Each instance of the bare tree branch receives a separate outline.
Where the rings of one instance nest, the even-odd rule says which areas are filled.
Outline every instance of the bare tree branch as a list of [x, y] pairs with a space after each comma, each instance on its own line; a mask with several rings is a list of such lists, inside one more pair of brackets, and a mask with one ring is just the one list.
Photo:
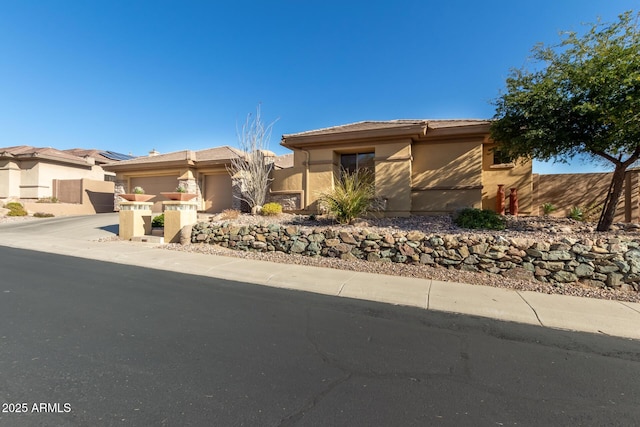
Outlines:
[[268, 150], [273, 126], [275, 121], [267, 125], [261, 119], [260, 105], [258, 105], [255, 116], [249, 113], [241, 129], [237, 129], [239, 147], [244, 156], [231, 159], [231, 163], [227, 168], [233, 179], [237, 181], [241, 193], [234, 196], [246, 202], [252, 210], [258, 209], [265, 203], [271, 180], [271, 172], [273, 168], [273, 153]]

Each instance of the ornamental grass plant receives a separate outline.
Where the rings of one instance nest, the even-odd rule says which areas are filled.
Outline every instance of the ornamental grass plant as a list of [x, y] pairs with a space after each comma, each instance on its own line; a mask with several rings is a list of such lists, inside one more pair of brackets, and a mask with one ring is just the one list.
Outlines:
[[373, 175], [365, 169], [361, 169], [354, 172], [348, 172], [342, 169], [340, 176], [336, 176], [334, 188], [330, 191], [321, 193], [318, 200], [321, 206], [334, 216], [337, 221], [342, 224], [347, 224], [355, 219], [364, 215], [373, 209], [375, 198], [375, 191]]

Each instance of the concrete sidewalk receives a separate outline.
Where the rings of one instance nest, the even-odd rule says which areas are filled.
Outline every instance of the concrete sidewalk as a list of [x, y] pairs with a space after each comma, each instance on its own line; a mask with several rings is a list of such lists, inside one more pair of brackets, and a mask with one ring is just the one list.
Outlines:
[[0, 245], [18, 248], [184, 273], [337, 296], [419, 307], [424, 309], [472, 315], [554, 328], [596, 333], [636, 339], [640, 339], [640, 304], [556, 295], [422, 279], [409, 278], [278, 263], [160, 249], [149, 243], [110, 241], [99, 242], [91, 239], [113, 236], [113, 225], [94, 227], [88, 231], [63, 235], [59, 225], [38, 238], [18, 228], [0, 227]]

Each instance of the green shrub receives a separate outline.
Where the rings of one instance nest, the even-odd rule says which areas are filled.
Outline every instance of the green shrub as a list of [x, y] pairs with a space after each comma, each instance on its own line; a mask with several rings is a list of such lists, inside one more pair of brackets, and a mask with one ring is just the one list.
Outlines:
[[272, 202], [264, 204], [261, 211], [261, 215], [268, 216], [274, 216], [278, 215], [282, 213], [282, 207], [279, 203], [273, 202]]
[[141, 187], [140, 186], [136, 186], [133, 190], [133, 193], [136, 194], [145, 194], [145, 190]]
[[466, 208], [458, 212], [454, 219], [454, 223], [458, 226], [463, 228], [474, 229], [505, 230], [505, 219], [497, 213], [493, 211], [473, 208]]
[[544, 203], [542, 207], [543, 207], [543, 212], [544, 216], [548, 216], [549, 215], [553, 212], [557, 210], [557, 207], [555, 206], [551, 203]]
[[35, 202], [38, 203], [59, 203], [59, 199], [56, 197], [43, 197], [45, 198], [40, 198]]
[[573, 206], [575, 207], [572, 207], [569, 213], [569, 218], [573, 219], [577, 221], [583, 221], [584, 217], [584, 212], [582, 208], [578, 206]]
[[41, 212], [37, 212], [33, 214], [33, 217], [42, 218], [47, 218], [54, 217], [55, 215], [51, 213]]
[[372, 210], [375, 199], [375, 194], [374, 181], [372, 175], [363, 169], [353, 173], [349, 173], [343, 170], [340, 177], [336, 177], [336, 183], [333, 190], [320, 194], [319, 199], [320, 205], [333, 215], [339, 223], [346, 224]]
[[577, 221], [588, 222], [594, 222], [599, 218], [603, 208], [603, 204], [595, 202], [587, 206], [576, 206], [572, 207], [569, 213], [568, 217], [572, 219]]
[[152, 227], [164, 227], [164, 214], [161, 214], [156, 216], [152, 219]]
[[9, 202], [11, 203], [7, 203], [5, 207], [9, 210], [9, 214], [8, 212], [7, 216], [27, 216], [28, 214], [21, 203], [17, 202]]

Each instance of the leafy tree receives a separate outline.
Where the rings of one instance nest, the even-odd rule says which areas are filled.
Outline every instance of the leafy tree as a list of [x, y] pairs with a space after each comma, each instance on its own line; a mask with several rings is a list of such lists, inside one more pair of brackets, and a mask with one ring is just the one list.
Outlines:
[[567, 162], [576, 155], [585, 154], [592, 159], [611, 162], [614, 168], [611, 183], [597, 227], [599, 231], [608, 231], [613, 221], [616, 208], [622, 192], [626, 170], [640, 158], [640, 33], [637, 26], [640, 15], [629, 11], [619, 16], [619, 20], [611, 24], [595, 23], [583, 36], [573, 32], [563, 33], [560, 44], [553, 46], [535, 45], [532, 56], [541, 66], [532, 71], [521, 69], [512, 71], [506, 82], [506, 90], [495, 102], [496, 112], [491, 129], [491, 137], [500, 144], [500, 150], [515, 158], [549, 160]]

